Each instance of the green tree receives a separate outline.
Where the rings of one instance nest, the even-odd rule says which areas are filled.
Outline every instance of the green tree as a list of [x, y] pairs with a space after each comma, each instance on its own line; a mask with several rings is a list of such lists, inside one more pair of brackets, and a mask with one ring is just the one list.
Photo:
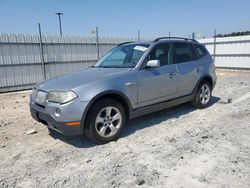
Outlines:
[[216, 37], [219, 38], [224, 37], [237, 36], [241, 36], [250, 35], [250, 31], [245, 31], [243, 32], [233, 32], [229, 34], [217, 34]]

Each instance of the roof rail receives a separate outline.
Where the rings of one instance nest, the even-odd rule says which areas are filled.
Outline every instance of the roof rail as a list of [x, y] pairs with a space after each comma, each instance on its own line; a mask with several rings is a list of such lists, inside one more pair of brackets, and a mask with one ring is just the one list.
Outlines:
[[124, 45], [125, 44], [132, 43], [132, 41], [130, 42], [124, 42], [117, 45], [118, 46]]
[[188, 38], [176, 37], [158, 37], [160, 38], [157, 38], [152, 42], [156, 42], [160, 40], [165, 40], [163, 39], [168, 40], [174, 39], [173, 40], [175, 39], [188, 41], [199, 42], [193, 39]]

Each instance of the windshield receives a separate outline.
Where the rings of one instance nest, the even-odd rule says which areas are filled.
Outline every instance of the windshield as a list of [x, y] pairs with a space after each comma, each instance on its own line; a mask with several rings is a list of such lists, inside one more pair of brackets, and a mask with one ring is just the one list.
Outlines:
[[135, 67], [138, 62], [147, 49], [149, 45], [144, 44], [140, 45], [125, 45], [119, 46], [115, 48], [110, 51], [100, 60], [97, 63], [94, 67], [111, 68], [131, 68]]

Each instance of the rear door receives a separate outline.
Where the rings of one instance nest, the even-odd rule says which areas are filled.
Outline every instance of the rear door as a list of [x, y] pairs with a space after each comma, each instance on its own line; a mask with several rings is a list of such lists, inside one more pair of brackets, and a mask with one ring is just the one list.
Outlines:
[[141, 107], [161, 102], [174, 98], [176, 93], [177, 82], [176, 71], [177, 73], [176, 65], [172, 63], [172, 52], [170, 43], [165, 43], [157, 45], [153, 48], [148, 57], [145, 61], [145, 64], [149, 60], [160, 60], [160, 67], [156, 68], [150, 68], [148, 69], [144, 68], [138, 72], [138, 107]]
[[196, 84], [201, 76], [202, 68], [201, 63], [199, 62], [197, 57], [192, 46], [191, 47], [191, 43], [185, 42], [174, 42], [173, 45], [173, 58], [174, 62], [177, 66], [178, 76], [179, 77], [176, 95], [176, 97], [179, 97], [191, 94], [196, 85]]

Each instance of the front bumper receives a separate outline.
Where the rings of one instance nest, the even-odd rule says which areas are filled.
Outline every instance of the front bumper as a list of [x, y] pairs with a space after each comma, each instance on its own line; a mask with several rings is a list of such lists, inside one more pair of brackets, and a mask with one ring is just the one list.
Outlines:
[[57, 103], [47, 102], [44, 106], [37, 104], [30, 98], [30, 111], [33, 118], [39, 122], [40, 122], [46, 125], [47, 127], [52, 129], [62, 134], [67, 135], [80, 135], [83, 133], [83, 129], [82, 124], [77, 126], [68, 126], [63, 123], [67, 122], [70, 122], [81, 121], [83, 113], [86, 108], [87, 104], [87, 102], [81, 102], [78, 98], [66, 104], [61, 105]]

